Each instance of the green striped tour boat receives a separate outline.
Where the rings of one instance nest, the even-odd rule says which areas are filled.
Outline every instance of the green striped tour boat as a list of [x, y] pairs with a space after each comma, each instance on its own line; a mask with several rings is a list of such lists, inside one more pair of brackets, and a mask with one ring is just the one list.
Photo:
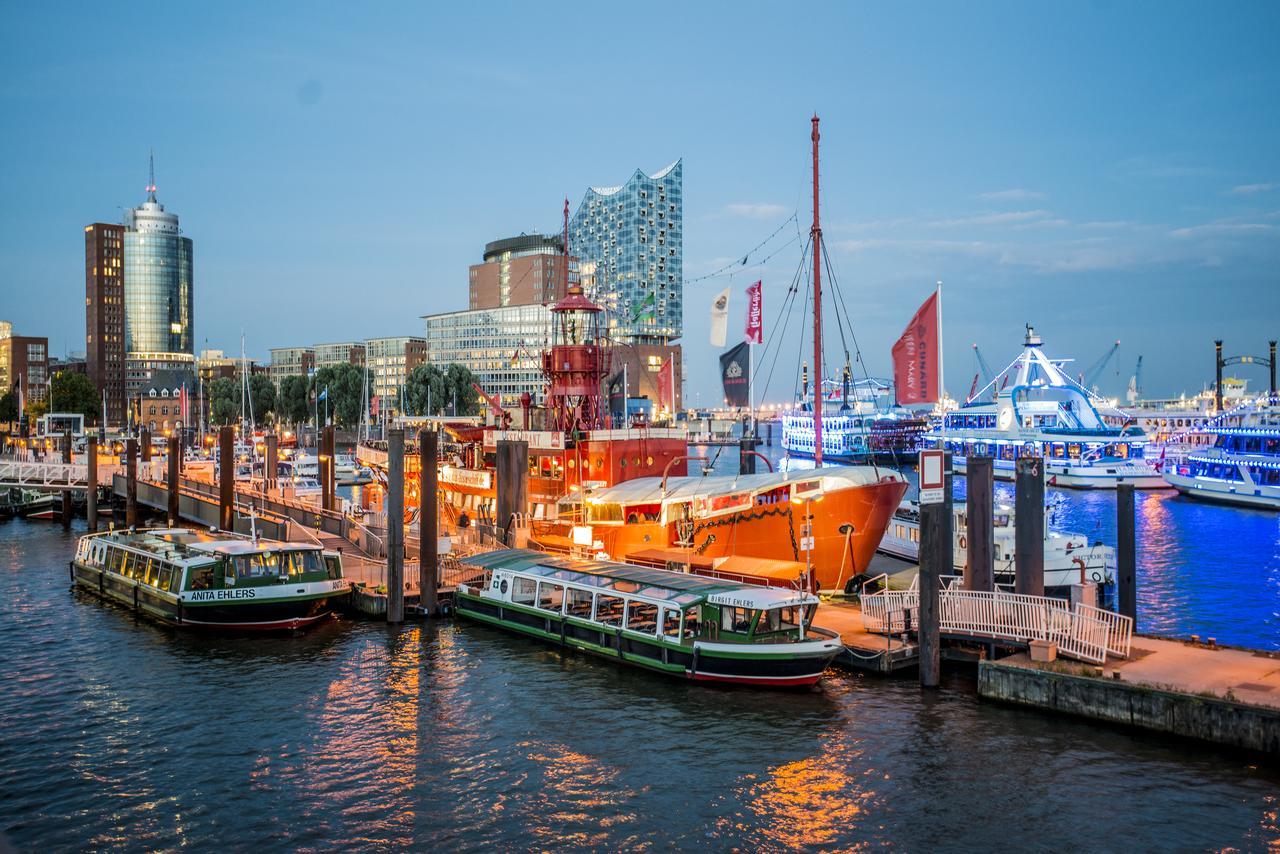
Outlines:
[[790, 589], [757, 586], [708, 577], [618, 563], [555, 556], [536, 551], [515, 549], [477, 554], [460, 560], [482, 571], [473, 584], [458, 585], [455, 598], [456, 614], [550, 642], [687, 679], [766, 686], [799, 686], [815, 684], [841, 648], [837, 634], [811, 625], [819, 600], [811, 593]]
[[323, 551], [319, 546], [264, 540], [226, 532], [178, 528], [168, 529], [119, 530], [82, 536], [70, 568], [74, 584], [164, 623], [185, 628], [264, 631], [300, 629], [332, 616], [335, 601], [349, 594], [349, 582], [343, 578], [340, 554]]

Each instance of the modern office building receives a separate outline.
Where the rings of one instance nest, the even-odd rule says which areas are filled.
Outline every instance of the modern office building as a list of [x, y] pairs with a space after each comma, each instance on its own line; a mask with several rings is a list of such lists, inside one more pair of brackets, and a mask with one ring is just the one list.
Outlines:
[[365, 363], [371, 374], [371, 399], [376, 397], [379, 416], [402, 414], [401, 394], [407, 375], [427, 360], [427, 343], [424, 338], [409, 336], [368, 339], [365, 343]]
[[193, 245], [191, 239], [180, 235], [179, 218], [157, 201], [154, 180], [148, 187], [148, 198], [141, 206], [125, 211], [124, 255], [125, 338], [126, 360], [136, 353], [155, 354], [161, 353], [193, 355]]
[[578, 257], [583, 288], [587, 295], [605, 309], [610, 336], [616, 341], [638, 344], [665, 345], [683, 335], [682, 224], [682, 164], [679, 160], [651, 176], [637, 170], [623, 186], [589, 188], [569, 224], [570, 253]]
[[[556, 303], [565, 296], [566, 280], [564, 274], [565, 259], [561, 237], [533, 234], [493, 241], [485, 246], [482, 263], [469, 267], [469, 308], [474, 309], [490, 309], [514, 305]], [[570, 258], [570, 281], [576, 281], [576, 259]]]
[[548, 305], [534, 304], [509, 306], [492, 309], [460, 311], [424, 316], [428, 363], [444, 369], [451, 364], [459, 364], [470, 370], [483, 390], [507, 406], [518, 407], [523, 393], [529, 393], [534, 403], [540, 404], [544, 396], [546, 381], [541, 368], [541, 354], [550, 344], [551, 314]]
[[257, 374], [266, 374], [270, 369], [266, 366], [257, 364], [256, 360], [246, 357], [229, 357], [219, 348], [202, 350], [197, 361], [198, 379], [206, 386], [220, 378], [227, 378], [239, 381], [246, 369], [250, 376]]
[[20, 390], [23, 412], [33, 403], [46, 401], [48, 393], [48, 339], [44, 337], [20, 336], [13, 334], [12, 324], [7, 321], [0, 321], [0, 396], [15, 390]]
[[358, 366], [364, 366], [366, 358], [366, 345], [362, 342], [345, 342], [341, 343], [318, 344], [311, 348], [314, 353], [314, 365], [317, 370], [326, 367], [332, 367], [342, 364], [350, 364]]
[[298, 376], [309, 377], [315, 367], [315, 351], [309, 347], [292, 347], [288, 348], [274, 348], [270, 350], [271, 360], [269, 368], [269, 376], [278, 389], [285, 378], [289, 376]]
[[85, 227], [86, 321], [86, 358], [87, 374], [104, 400], [108, 423], [121, 424], [125, 417], [126, 395], [124, 272], [124, 226], [118, 224], [94, 223]]

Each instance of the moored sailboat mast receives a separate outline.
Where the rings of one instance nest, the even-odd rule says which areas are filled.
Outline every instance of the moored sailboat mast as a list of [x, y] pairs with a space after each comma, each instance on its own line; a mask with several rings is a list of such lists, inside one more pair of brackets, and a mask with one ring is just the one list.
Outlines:
[[819, 197], [819, 118], [815, 113], [811, 120], [812, 124], [811, 132], [813, 167], [813, 218], [811, 227], [813, 292], [814, 298], [814, 350], [815, 390], [813, 410], [814, 416], [814, 454], [815, 468], [822, 467], [822, 396], [821, 391], [823, 374], [822, 367], [822, 331], [820, 262], [822, 230], [820, 224]]

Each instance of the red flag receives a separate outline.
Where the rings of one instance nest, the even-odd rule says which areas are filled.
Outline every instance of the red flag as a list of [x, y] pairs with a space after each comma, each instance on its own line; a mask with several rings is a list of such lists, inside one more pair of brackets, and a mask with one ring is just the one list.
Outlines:
[[376, 418], [379, 414], [379, 396], [375, 395], [370, 398], [370, 417]]
[[667, 358], [657, 375], [658, 391], [659, 408], [665, 408], [673, 412], [675, 408], [673, 359]]
[[892, 349], [895, 382], [898, 403], [903, 405], [936, 402], [941, 396], [939, 387], [939, 367], [941, 355], [938, 351], [938, 295], [936, 291], [921, 305]]
[[180, 396], [180, 411], [182, 423], [184, 427], [188, 425], [189, 418], [188, 407], [188, 398], [185, 384], [180, 387], [179, 398]]
[[748, 302], [746, 329], [745, 336], [748, 343], [762, 344], [762, 282], [758, 281], [747, 288]]

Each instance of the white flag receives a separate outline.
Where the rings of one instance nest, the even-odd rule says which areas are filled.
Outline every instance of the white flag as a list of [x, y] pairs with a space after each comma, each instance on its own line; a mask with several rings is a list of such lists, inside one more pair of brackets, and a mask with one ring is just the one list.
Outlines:
[[730, 289], [726, 288], [713, 300], [711, 310], [710, 342], [713, 347], [721, 348], [725, 346], [727, 339], [727, 323], [728, 305], [730, 297]]

